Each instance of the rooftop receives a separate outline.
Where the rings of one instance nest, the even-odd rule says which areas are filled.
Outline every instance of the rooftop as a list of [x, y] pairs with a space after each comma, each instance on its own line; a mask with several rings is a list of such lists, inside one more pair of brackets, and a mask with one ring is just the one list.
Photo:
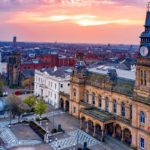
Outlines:
[[65, 78], [65, 77], [70, 75], [72, 72], [72, 68], [70, 67], [55, 67], [53, 68], [45, 69], [39, 70], [42, 72], [51, 76], [60, 77], [61, 78]]
[[131, 71], [118, 69], [113, 66], [112, 68], [112, 66], [102, 65], [97, 67], [91, 68], [88, 69], [90, 73], [91, 72], [99, 74], [106, 75], [107, 75], [109, 70], [111, 69], [115, 69], [117, 73], [117, 76], [120, 78], [128, 79], [133, 80], [135, 80], [136, 76], [136, 75], [135, 71]]

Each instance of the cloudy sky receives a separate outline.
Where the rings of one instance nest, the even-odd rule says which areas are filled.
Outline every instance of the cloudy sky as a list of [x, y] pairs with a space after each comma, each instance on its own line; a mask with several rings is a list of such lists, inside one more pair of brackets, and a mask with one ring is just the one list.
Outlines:
[[14, 35], [16, 35], [19, 41], [29, 41], [52, 42], [56, 41], [61, 42], [69, 42], [96, 43], [112, 43], [135, 44], [139, 43], [139, 36], [143, 29], [144, 19], [145, 21], [146, 4], [147, 0], [0, 0], [0, 19], [1, 17], [0, 26], [0, 40], [11, 40]]

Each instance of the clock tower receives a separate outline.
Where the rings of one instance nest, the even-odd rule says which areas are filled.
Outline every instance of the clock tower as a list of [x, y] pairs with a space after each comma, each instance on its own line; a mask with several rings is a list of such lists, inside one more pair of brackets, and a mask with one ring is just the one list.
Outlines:
[[139, 51], [139, 55], [137, 61], [136, 76], [135, 91], [135, 95], [138, 97], [149, 98], [150, 96], [150, 3], [148, 3], [148, 7], [146, 16], [145, 27], [144, 25], [145, 29], [141, 36], [140, 35], [141, 41]]

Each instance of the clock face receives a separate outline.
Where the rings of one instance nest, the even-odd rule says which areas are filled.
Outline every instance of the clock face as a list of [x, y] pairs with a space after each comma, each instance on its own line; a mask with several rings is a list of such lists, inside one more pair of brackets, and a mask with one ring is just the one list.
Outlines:
[[145, 57], [146, 56], [148, 55], [149, 51], [147, 47], [146, 46], [142, 46], [140, 49], [140, 52], [141, 56]]

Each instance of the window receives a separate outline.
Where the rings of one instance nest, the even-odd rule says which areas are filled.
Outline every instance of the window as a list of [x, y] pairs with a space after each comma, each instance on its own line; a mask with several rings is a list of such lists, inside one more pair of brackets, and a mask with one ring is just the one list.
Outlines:
[[73, 107], [73, 113], [76, 113], [76, 107]]
[[76, 89], [74, 89], [73, 92], [74, 97], [76, 97]]
[[109, 101], [108, 97], [106, 97], [105, 106], [105, 111], [108, 112], [109, 112]]
[[141, 85], [143, 85], [143, 71], [141, 71]]
[[102, 96], [100, 94], [99, 99], [99, 106], [101, 109], [102, 105]]
[[122, 102], [121, 107], [122, 118], [123, 117], [125, 117], [125, 106], [124, 102]]
[[144, 149], [145, 145], [145, 143], [144, 138], [140, 138], [140, 148]]
[[145, 115], [143, 111], [141, 111], [140, 114], [140, 123], [144, 124], [145, 122]]
[[146, 87], [147, 83], [147, 74], [145, 70], [144, 72], [144, 84]]
[[88, 104], [89, 100], [89, 92], [87, 90], [86, 95], [86, 101]]
[[117, 104], [116, 100], [114, 100], [113, 105], [113, 111], [116, 115], [117, 111]]
[[57, 86], [55, 83], [55, 88], [56, 90]]
[[61, 88], [63, 88], [63, 84], [61, 84]]
[[70, 86], [70, 83], [68, 83], [68, 86]]
[[95, 105], [95, 93], [92, 93], [92, 105]]

